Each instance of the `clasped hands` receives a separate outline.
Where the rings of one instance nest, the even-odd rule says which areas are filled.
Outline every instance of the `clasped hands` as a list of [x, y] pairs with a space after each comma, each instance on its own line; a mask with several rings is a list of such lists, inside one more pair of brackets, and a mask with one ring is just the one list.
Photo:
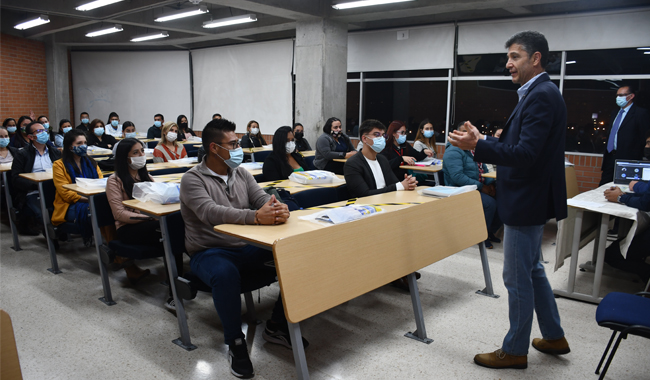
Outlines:
[[290, 217], [290, 213], [287, 205], [280, 202], [276, 199], [275, 195], [271, 195], [271, 198], [261, 208], [256, 211], [255, 218], [256, 224], [269, 225], [274, 225], [286, 223], [289, 217]]
[[[613, 186], [603, 192], [606, 199], [610, 202], [618, 203], [618, 197], [624, 194], [624, 192], [618, 187]], [[632, 188], [632, 186], [629, 187]]]

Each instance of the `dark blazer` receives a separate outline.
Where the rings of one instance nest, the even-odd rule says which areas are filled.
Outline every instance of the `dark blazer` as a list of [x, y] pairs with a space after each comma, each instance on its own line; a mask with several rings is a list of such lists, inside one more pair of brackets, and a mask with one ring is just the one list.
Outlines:
[[[619, 128], [617, 135], [617, 145], [613, 159], [642, 160], [646, 135], [650, 129], [650, 114], [646, 109], [639, 107], [633, 102], [628, 111]], [[605, 150], [602, 169], [604, 169], [607, 161], [607, 156], [612, 154]], [[612, 112], [612, 126], [619, 111]], [[609, 134], [608, 139], [606, 146], [609, 142]]]
[[383, 189], [378, 189], [371, 169], [362, 153], [358, 153], [347, 160], [344, 166], [344, 174], [347, 187], [351, 197], [360, 197], [367, 196], [389, 192], [397, 190], [396, 185], [399, 181], [393, 172], [387, 158], [379, 153], [376, 158], [381, 168], [386, 185]]
[[87, 140], [87, 144], [90, 146], [97, 146], [101, 148], [109, 149], [113, 149], [117, 141], [114, 137], [105, 133], [102, 136], [102, 141], [100, 141], [98, 137], [92, 132], [86, 132]]
[[[263, 175], [265, 180], [267, 181], [286, 180], [293, 173], [293, 169], [286, 160], [271, 152], [264, 161], [263, 166]], [[304, 170], [309, 170], [304, 158], [298, 153], [294, 152], [291, 155]]]
[[533, 82], [527, 93], [519, 102], [505, 125], [500, 139], [488, 136], [486, 140], [479, 140], [476, 147], [474, 160], [480, 162], [497, 164], [497, 203], [499, 216], [506, 225], [520, 226], [543, 225], [548, 219], [555, 218], [559, 220], [567, 217], [567, 200], [565, 179], [564, 156], [566, 125], [567, 116], [565, 103], [556, 85], [551, 82], [548, 74], [544, 74]]
[[[18, 150], [17, 150], [12, 163], [11, 175], [12, 181], [12, 191], [14, 194], [14, 200], [20, 209], [27, 193], [38, 189], [37, 183], [24, 178], [20, 177], [20, 173], [31, 173], [33, 169], [36, 152], [36, 148], [31, 144], [26, 147]], [[48, 153], [52, 163], [61, 158], [61, 153], [57, 148], [49, 147], [48, 145]], [[12, 155], [15, 153], [12, 150]]]
[[267, 144], [263, 137], [261, 135], [252, 135], [248, 133], [241, 137], [241, 147], [243, 148], [247, 148], [260, 147]]
[[380, 154], [386, 157], [395, 176], [395, 177], [403, 179], [407, 171], [400, 169], [400, 166], [407, 164], [403, 160], [402, 156], [407, 156], [414, 157], [418, 161], [422, 161], [428, 156], [423, 152], [419, 152], [412, 147], [407, 141], [398, 147], [394, 146], [386, 146]]
[[312, 150], [312, 149], [309, 143], [306, 138], [303, 137], [302, 139], [295, 139], [296, 147], [296, 149], [300, 152], [308, 151]]

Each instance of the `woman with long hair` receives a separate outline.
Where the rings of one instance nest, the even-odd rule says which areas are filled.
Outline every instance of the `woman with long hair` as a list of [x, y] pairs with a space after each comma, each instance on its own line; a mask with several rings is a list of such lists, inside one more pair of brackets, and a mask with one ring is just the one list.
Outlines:
[[92, 179], [103, 178], [103, 174], [92, 157], [87, 156], [87, 142], [85, 132], [78, 130], [73, 130], [64, 135], [62, 157], [53, 163], [53, 178], [56, 189], [54, 204], [54, 211], [52, 215], [52, 224], [56, 226], [67, 222], [75, 224], [80, 230], [86, 244], [90, 244], [92, 233], [91, 221], [89, 217], [90, 210], [87, 197], [80, 195], [76, 192], [64, 188], [63, 185], [76, 183], [76, 178], [85, 178]]
[[21, 116], [18, 121], [17, 126], [17, 132], [11, 137], [10, 141], [10, 145], [14, 147], [19, 149], [30, 145], [30, 142], [27, 136], [26, 127], [34, 121], [28, 116]]
[[277, 129], [273, 138], [273, 151], [265, 160], [263, 166], [263, 173], [265, 181], [285, 180], [294, 172], [305, 171], [308, 167], [303, 158], [296, 150], [296, 145], [294, 135], [290, 126], [284, 126]]
[[339, 174], [343, 174], [344, 163], [332, 160], [337, 159], [348, 159], [357, 153], [352, 144], [348, 136], [343, 133], [341, 120], [335, 117], [331, 117], [326, 122], [323, 128], [323, 134], [317, 139], [315, 152], [314, 165], [317, 169], [330, 171]]
[[178, 142], [179, 129], [176, 123], [168, 122], [163, 125], [161, 132], [161, 139], [155, 148], [153, 154], [153, 159], [154, 163], [163, 162], [167, 162], [180, 159], [187, 157], [187, 153], [183, 145]]
[[432, 160], [437, 157], [436, 148], [436, 141], [435, 132], [432, 123], [427, 119], [423, 119], [419, 126], [417, 134], [414, 143], [413, 148], [417, 151], [423, 153], [427, 156], [423, 161], [427, 162]]
[[401, 170], [399, 166], [408, 165], [412, 165], [417, 161], [421, 161], [428, 156], [424, 153], [416, 151], [407, 141], [407, 129], [404, 122], [396, 120], [390, 123], [387, 133], [387, 137], [386, 148], [381, 152], [389, 161], [391, 168], [398, 179], [403, 179], [408, 174], [406, 170]]
[[6, 118], [3, 122], [2, 126], [7, 129], [9, 136], [10, 140], [12, 138], [17, 131], [17, 124], [15, 119], [13, 118]]
[[88, 139], [88, 145], [96, 146], [101, 148], [108, 149], [112, 149], [116, 143], [116, 139], [111, 135], [105, 133], [105, 125], [103, 121], [99, 119], [94, 119], [89, 126], [89, 130], [87, 135]]
[[9, 133], [6, 127], [0, 125], [0, 164], [8, 164], [13, 162], [13, 158], [18, 154], [18, 149], [13, 147], [9, 145], [10, 141]]
[[55, 146], [62, 149], [63, 145], [64, 135], [73, 129], [72, 124], [69, 119], [61, 119], [59, 123], [59, 129], [55, 136], [54, 141]]
[[308, 141], [304, 136], [304, 126], [300, 123], [295, 123], [293, 129], [293, 133], [295, 140], [296, 145], [296, 149], [300, 152], [308, 151], [312, 150], [312, 149]]
[[261, 147], [267, 144], [261, 132], [258, 121], [252, 120], [247, 123], [247, 132], [241, 139], [241, 148], [248, 148]]
[[194, 132], [189, 126], [187, 117], [184, 115], [178, 115], [177, 120], [176, 124], [177, 124], [179, 129], [178, 136], [178, 141], [181, 141], [188, 140], [193, 136], [197, 136]]

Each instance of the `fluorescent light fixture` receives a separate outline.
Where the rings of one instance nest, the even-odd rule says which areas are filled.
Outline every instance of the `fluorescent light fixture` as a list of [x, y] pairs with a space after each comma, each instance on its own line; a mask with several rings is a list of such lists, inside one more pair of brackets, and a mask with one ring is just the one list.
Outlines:
[[131, 42], [138, 42], [145, 41], [162, 38], [168, 37], [169, 35], [167, 31], [161, 31], [163, 32], [159, 32], [153, 33], [137, 36], [131, 39]]
[[103, 35], [108, 34], [119, 32], [123, 30], [122, 26], [119, 24], [115, 24], [111, 27], [110, 27], [90, 32], [86, 34], [86, 37], [95, 37]]
[[354, 8], [361, 7], [379, 5], [404, 2], [409, 1], [415, 1], [413, 0], [359, 0], [361, 1], [356, 1], [336, 4], [332, 5], [333, 8], [338, 10]]
[[639, 47], [641, 48], [637, 48], [637, 50], [650, 50], [650, 47]]
[[245, 15], [237, 16], [226, 18], [209, 21], [203, 23], [203, 28], [213, 28], [226, 26], [239, 24], [258, 21], [255, 14], [247, 14]]
[[23, 30], [38, 26], [44, 24], [49, 23], [50, 21], [48, 16], [46, 15], [39, 15], [38, 17], [27, 20], [24, 21], [14, 26], [14, 28], [19, 30]]
[[566, 61], [567, 66], [569, 64], [574, 64], [577, 62], [574, 60], [572, 61]]
[[206, 5], [202, 5], [198, 7], [188, 8], [178, 11], [171, 13], [165, 14], [159, 17], [154, 20], [156, 22], [164, 22], [187, 17], [203, 14], [209, 12]]
[[96, 0], [79, 6], [75, 8], [76, 10], [81, 11], [87, 11], [91, 10], [108, 5], [119, 2], [124, 0]]
[[646, 52], [643, 53], [645, 54], [650, 54], [650, 51], [646, 51]]

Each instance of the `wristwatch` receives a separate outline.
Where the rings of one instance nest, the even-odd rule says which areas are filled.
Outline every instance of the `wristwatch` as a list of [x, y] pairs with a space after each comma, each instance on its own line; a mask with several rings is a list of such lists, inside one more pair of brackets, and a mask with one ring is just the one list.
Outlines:
[[617, 201], [618, 203], [622, 203], [621, 200], [622, 194], [617, 197]]

